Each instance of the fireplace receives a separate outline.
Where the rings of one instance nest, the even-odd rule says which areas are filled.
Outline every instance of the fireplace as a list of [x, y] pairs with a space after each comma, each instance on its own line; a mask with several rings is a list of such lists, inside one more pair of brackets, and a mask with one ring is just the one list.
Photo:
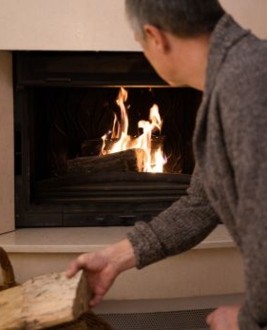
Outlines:
[[[104, 226], [131, 225], [140, 220], [147, 221], [185, 194], [194, 165], [192, 150], [192, 137], [196, 113], [201, 99], [201, 92], [187, 88], [170, 88], [157, 76], [142, 54], [137, 52], [14, 52], [15, 145], [16, 227], [75, 226]], [[165, 160], [162, 173], [156, 172], [144, 171], [144, 166], [139, 166], [139, 148], [133, 147], [110, 154], [109, 147], [115, 144], [119, 138], [111, 137], [115, 119], [123, 127], [121, 107], [125, 107], [127, 113], [128, 135], [133, 139], [137, 139], [143, 134], [145, 129], [139, 126], [140, 121], [149, 122], [149, 114], [153, 105], [157, 105], [162, 123], [161, 129], [152, 130], [150, 136], [151, 151], [160, 145]], [[119, 107], [118, 98], [123, 89], [128, 95]], [[140, 157], [143, 165], [144, 156]]]

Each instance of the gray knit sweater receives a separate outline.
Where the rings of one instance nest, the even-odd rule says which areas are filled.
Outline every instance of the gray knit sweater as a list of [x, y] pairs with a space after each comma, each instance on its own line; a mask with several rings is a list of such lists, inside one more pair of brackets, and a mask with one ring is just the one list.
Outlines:
[[206, 84], [202, 103], [198, 112], [194, 137], [194, 148], [196, 165], [187, 196], [183, 197], [149, 223], [139, 222], [128, 236], [134, 248], [137, 259], [137, 267], [140, 268], [169, 256], [180, 253], [193, 247], [206, 237], [217, 225], [220, 220], [225, 224], [240, 250], [244, 259], [246, 287], [246, 299], [239, 316], [240, 330], [267, 329], [267, 42], [258, 39], [248, 31], [244, 30], [228, 15], [224, 15], [213, 32], [208, 61]]

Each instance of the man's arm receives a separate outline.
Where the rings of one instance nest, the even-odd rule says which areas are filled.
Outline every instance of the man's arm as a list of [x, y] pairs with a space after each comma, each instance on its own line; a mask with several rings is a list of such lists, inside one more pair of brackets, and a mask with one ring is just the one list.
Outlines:
[[148, 224], [146, 223], [140, 223], [136, 224], [132, 232], [128, 233], [128, 238], [97, 252], [83, 254], [69, 264], [66, 273], [66, 277], [71, 277], [82, 268], [86, 273], [88, 283], [93, 295], [90, 305], [95, 306], [100, 302], [119, 274], [126, 270], [137, 266], [139, 268], [164, 258], [169, 255], [175, 254], [186, 250], [195, 245], [207, 236], [218, 223], [218, 219], [212, 208], [210, 207], [196, 173], [195, 172], [188, 192], [189, 194], [175, 203], [167, 210], [162, 213]]
[[171, 206], [156, 217], [149, 223], [142, 222], [136, 223], [133, 231], [128, 234], [128, 238], [132, 244], [136, 255], [137, 268], [141, 268], [145, 266], [160, 260], [166, 257], [180, 253], [189, 249], [201, 242], [216, 226], [219, 222], [218, 216], [210, 205], [198, 174], [197, 165], [188, 190], [188, 195], [181, 198]]

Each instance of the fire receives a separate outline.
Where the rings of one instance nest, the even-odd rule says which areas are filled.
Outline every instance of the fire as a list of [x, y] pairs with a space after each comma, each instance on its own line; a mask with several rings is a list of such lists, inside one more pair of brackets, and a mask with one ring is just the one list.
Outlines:
[[[160, 132], [162, 127], [162, 121], [159, 112], [158, 106], [154, 104], [150, 111], [149, 121], [142, 120], [138, 122], [138, 128], [142, 129], [142, 134], [137, 137], [132, 137], [128, 134], [129, 122], [127, 111], [125, 103], [127, 101], [128, 95], [127, 91], [123, 88], [121, 88], [116, 102], [120, 108], [121, 115], [120, 122], [115, 114], [114, 119], [113, 126], [111, 134], [107, 134], [102, 137], [103, 143], [101, 154], [108, 154], [123, 151], [130, 149], [142, 149], [144, 152], [143, 167], [142, 171], [147, 172], [158, 173], [163, 172], [163, 168], [166, 161], [162, 149], [162, 144], [156, 147], [153, 146], [152, 134], [156, 132]], [[108, 136], [112, 136], [109, 141]], [[107, 145], [111, 141], [111, 146]]]

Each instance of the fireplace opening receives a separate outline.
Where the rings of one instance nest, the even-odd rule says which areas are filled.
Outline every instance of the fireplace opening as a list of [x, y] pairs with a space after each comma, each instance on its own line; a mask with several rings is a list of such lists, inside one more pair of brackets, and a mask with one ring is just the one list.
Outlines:
[[[16, 227], [61, 226], [101, 226], [130, 225], [139, 220], [147, 221], [185, 194], [194, 166], [192, 150], [192, 137], [197, 109], [201, 100], [201, 92], [187, 88], [170, 88], [158, 77], [141, 53], [14, 52], [15, 89], [15, 127]], [[158, 152], [162, 155], [159, 161]]]

